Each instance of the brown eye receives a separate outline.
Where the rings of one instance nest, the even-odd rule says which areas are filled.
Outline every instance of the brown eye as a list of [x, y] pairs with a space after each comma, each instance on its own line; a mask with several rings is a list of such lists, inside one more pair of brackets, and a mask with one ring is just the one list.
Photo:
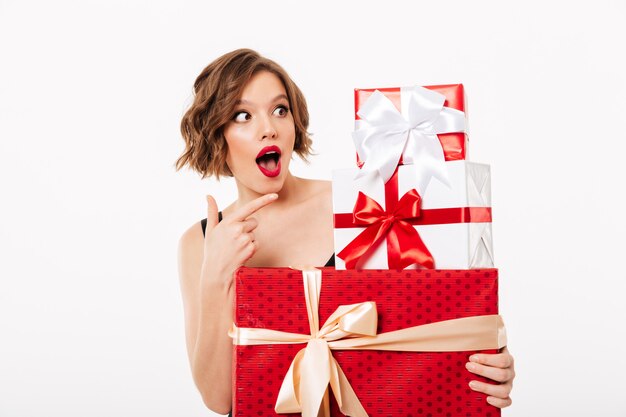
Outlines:
[[289, 110], [287, 106], [281, 105], [282, 106], [278, 106], [274, 111], [274, 114], [278, 116], [284, 117], [285, 116], [288, 114]]
[[244, 111], [241, 111], [234, 114], [233, 120], [236, 122], [243, 122], [249, 120], [251, 116], [250, 115], [250, 114]]

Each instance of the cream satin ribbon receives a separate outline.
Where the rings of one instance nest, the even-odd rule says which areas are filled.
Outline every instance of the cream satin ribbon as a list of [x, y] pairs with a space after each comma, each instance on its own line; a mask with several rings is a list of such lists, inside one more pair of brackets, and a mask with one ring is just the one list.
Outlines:
[[445, 96], [439, 93], [419, 86], [401, 88], [402, 113], [398, 111], [392, 102], [380, 91], [376, 90], [359, 109], [359, 128], [353, 132], [353, 138], [357, 152], [364, 164], [356, 179], [374, 171], [379, 174], [385, 184], [392, 175], [402, 155], [404, 165], [413, 165], [420, 184], [420, 193], [424, 192], [431, 178], [436, 177], [445, 184], [449, 184], [443, 148], [436, 134], [458, 132], [465, 132], [465, 113], [452, 108], [444, 107]]
[[330, 350], [353, 350], [358, 349], [377, 350], [439, 352], [448, 351], [468, 351], [500, 348], [506, 345], [506, 335], [503, 322], [499, 315], [476, 316], [422, 325], [376, 335], [377, 323], [377, 310], [374, 302], [368, 302], [339, 306], [320, 329], [318, 312], [321, 283], [321, 270], [305, 269], [303, 273], [305, 298], [310, 327], [310, 335], [255, 328], [239, 328], [233, 325], [229, 333], [235, 345], [290, 344], [307, 343], [306, 347], [299, 351], [294, 358], [281, 386], [275, 408], [276, 413], [302, 413], [302, 417], [330, 416], [328, 394], [329, 384], [343, 415], [355, 417], [364, 417], [368, 416], [342, 370]]

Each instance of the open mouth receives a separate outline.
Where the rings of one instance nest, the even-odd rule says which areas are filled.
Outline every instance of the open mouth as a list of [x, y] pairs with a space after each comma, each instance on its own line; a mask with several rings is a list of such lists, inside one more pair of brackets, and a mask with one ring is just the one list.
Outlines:
[[263, 174], [269, 177], [274, 177], [280, 174], [281, 165], [280, 162], [281, 150], [276, 146], [270, 146], [262, 149], [257, 156], [256, 161], [257, 165]]

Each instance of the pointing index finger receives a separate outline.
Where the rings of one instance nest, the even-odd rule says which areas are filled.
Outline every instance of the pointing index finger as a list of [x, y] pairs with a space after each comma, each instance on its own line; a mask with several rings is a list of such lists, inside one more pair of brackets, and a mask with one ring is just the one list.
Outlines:
[[275, 193], [271, 193], [260, 197], [248, 203], [233, 213], [231, 218], [235, 221], [242, 221], [263, 207], [275, 201], [279, 196]]

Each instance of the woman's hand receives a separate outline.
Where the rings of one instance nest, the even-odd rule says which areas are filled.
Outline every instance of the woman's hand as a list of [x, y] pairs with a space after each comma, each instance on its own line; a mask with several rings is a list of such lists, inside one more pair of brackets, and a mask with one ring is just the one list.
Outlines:
[[495, 407], [502, 408], [510, 406], [512, 402], [510, 395], [515, 374], [514, 367], [514, 359], [505, 346], [501, 353], [497, 354], [475, 354], [469, 357], [470, 361], [466, 364], [466, 368], [471, 372], [501, 383], [499, 385], [486, 383], [474, 380], [470, 381], [469, 385], [471, 389], [488, 395], [487, 402]]
[[212, 277], [232, 277], [232, 273], [254, 255], [257, 249], [253, 231], [258, 225], [257, 220], [251, 216], [260, 209], [276, 200], [279, 195], [272, 193], [255, 199], [232, 213], [228, 218], [219, 223], [217, 206], [213, 197], [207, 194], [207, 223], [204, 244], [204, 257], [203, 268], [209, 267], [214, 273], [208, 275]]

